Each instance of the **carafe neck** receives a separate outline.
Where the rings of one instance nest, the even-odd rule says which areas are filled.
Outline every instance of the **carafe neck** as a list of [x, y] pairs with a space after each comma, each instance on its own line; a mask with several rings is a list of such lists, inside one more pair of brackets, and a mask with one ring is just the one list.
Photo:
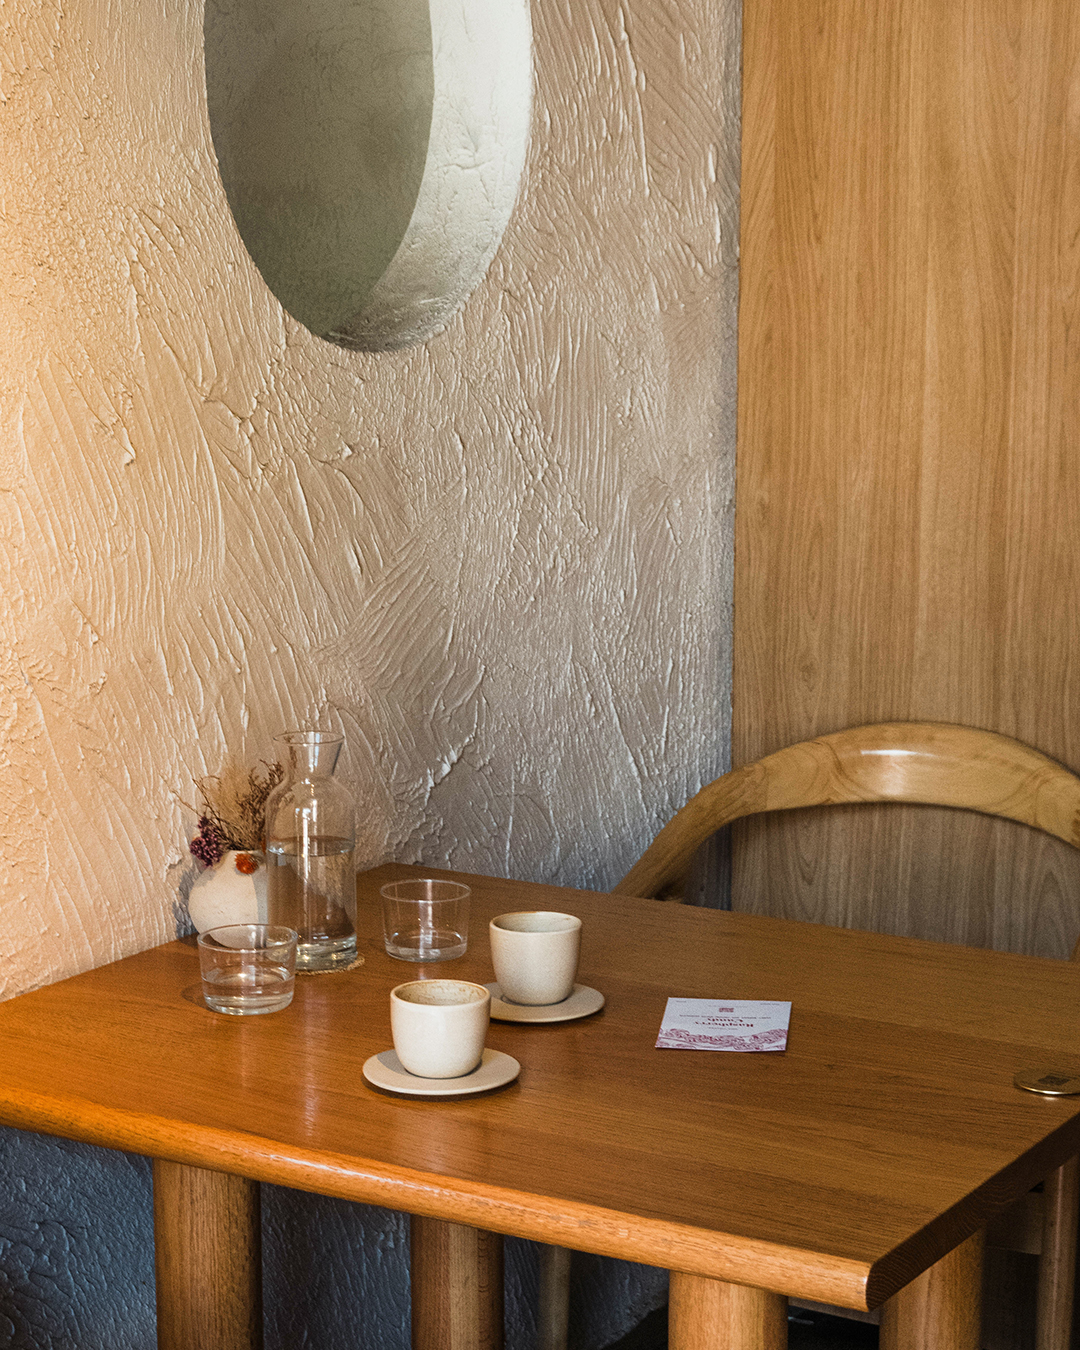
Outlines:
[[337, 733], [318, 731], [298, 731], [285, 733], [275, 738], [276, 743], [284, 750], [289, 780], [329, 777], [333, 775], [343, 743], [343, 736]]

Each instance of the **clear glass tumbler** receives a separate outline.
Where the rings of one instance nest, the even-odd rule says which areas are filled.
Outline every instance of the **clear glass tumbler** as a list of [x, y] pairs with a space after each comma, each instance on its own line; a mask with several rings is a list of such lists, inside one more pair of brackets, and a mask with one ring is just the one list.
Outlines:
[[274, 1012], [286, 1008], [293, 999], [297, 935], [291, 928], [256, 924], [241, 924], [211, 929], [199, 935], [198, 943], [204, 1000], [213, 1011], [234, 1015], [254, 1015]]
[[423, 878], [386, 884], [381, 889], [385, 949], [388, 954], [399, 959], [416, 962], [443, 961], [463, 956], [467, 948], [470, 887], [447, 880]]
[[355, 811], [350, 793], [333, 777], [343, 741], [341, 734], [319, 731], [296, 731], [275, 738], [286, 757], [286, 779], [271, 793], [266, 805], [268, 912], [269, 922], [294, 928], [299, 935], [297, 966], [299, 970], [333, 970], [352, 963], [356, 952], [355, 909]]

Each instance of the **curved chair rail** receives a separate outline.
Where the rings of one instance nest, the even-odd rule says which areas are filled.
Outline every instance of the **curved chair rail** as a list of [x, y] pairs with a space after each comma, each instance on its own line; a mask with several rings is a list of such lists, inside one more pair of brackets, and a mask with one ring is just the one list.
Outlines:
[[715, 831], [741, 817], [766, 812], [832, 804], [890, 801], [950, 806], [1008, 818], [1045, 831], [1080, 849], [1080, 779], [1062, 765], [1018, 741], [997, 733], [944, 723], [907, 722], [864, 725], [801, 742], [723, 775], [698, 792], [667, 824], [628, 874], [613, 889], [613, 893], [653, 898], [679, 884], [697, 848]]

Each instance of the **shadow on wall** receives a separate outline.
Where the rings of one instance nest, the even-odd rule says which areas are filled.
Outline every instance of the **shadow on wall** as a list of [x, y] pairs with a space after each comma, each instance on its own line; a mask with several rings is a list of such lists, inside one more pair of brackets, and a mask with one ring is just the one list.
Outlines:
[[[156, 1350], [151, 1163], [145, 1158], [11, 1129], [0, 1129], [0, 1345], [6, 1350]], [[409, 1350], [408, 1218], [405, 1214], [271, 1186], [263, 1186], [264, 1284], [267, 1350]], [[666, 1299], [666, 1273], [583, 1255], [575, 1265], [573, 1348], [600, 1350]], [[531, 1350], [535, 1343], [536, 1255], [534, 1243], [507, 1240], [507, 1350]]]

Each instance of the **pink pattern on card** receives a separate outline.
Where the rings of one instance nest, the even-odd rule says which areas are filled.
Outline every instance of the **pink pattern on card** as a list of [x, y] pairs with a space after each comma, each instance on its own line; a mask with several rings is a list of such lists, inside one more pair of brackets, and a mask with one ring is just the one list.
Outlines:
[[786, 1046], [787, 1030], [782, 1028], [773, 1028], [747, 1036], [712, 1034], [674, 1029], [662, 1032], [656, 1044], [656, 1048], [722, 1050], [741, 1052], [770, 1051], [784, 1050]]

